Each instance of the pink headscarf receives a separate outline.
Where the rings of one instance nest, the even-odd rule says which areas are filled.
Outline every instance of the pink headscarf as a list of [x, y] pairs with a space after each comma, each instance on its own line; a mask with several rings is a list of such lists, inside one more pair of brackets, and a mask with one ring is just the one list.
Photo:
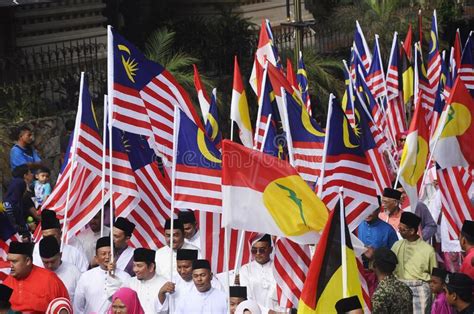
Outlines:
[[46, 314], [56, 314], [60, 313], [61, 310], [66, 310], [68, 314], [69, 313], [71, 314], [73, 313], [72, 306], [70, 302], [67, 298], [61, 297], [59, 298], [53, 299], [49, 304], [47, 310], [46, 309]]
[[[116, 299], [120, 299], [121, 301], [126, 307], [129, 314], [144, 314], [144, 311], [141, 305], [136, 292], [133, 289], [123, 287], [116, 291], [112, 297], [112, 304]], [[111, 306], [108, 313], [111, 314], [113, 313], [112, 306]]]

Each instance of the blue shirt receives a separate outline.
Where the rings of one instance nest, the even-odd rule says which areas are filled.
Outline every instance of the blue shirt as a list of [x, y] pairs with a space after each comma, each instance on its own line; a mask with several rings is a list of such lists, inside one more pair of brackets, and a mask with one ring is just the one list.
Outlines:
[[397, 234], [391, 225], [377, 218], [376, 222], [370, 223], [364, 221], [359, 225], [358, 230], [358, 238], [367, 246], [373, 247], [375, 249], [382, 247], [391, 248], [394, 243], [398, 240]]
[[41, 160], [39, 156], [34, 148], [23, 148], [15, 143], [10, 152], [10, 164], [11, 170], [13, 170], [17, 167], [28, 163], [32, 163], [41, 162]]

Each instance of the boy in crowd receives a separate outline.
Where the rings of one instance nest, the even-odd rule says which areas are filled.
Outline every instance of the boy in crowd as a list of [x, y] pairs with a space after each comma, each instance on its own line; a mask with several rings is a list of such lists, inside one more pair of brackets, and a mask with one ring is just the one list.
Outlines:
[[434, 296], [434, 300], [431, 307], [431, 314], [450, 314], [455, 313], [451, 306], [447, 303], [446, 294], [444, 290], [446, 275], [447, 277], [447, 271], [439, 268], [433, 268], [431, 275], [430, 286], [431, 291]]
[[46, 200], [47, 198], [51, 193], [51, 186], [49, 182], [50, 178], [50, 171], [47, 167], [41, 166], [37, 171], [35, 175], [36, 181], [35, 179], [34, 185], [35, 199], [36, 207], [40, 207]]

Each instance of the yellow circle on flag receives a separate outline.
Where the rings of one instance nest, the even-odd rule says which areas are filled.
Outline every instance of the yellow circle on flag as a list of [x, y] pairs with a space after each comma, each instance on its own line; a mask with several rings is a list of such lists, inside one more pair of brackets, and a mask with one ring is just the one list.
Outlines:
[[405, 144], [402, 154], [400, 165], [407, 163], [403, 170], [402, 174], [401, 174], [405, 182], [412, 186], [416, 186], [418, 181], [423, 175], [425, 169], [427, 156], [428, 156], [428, 144], [424, 138], [420, 136], [417, 136], [416, 151], [416, 159], [412, 158], [408, 155], [409, 147]]
[[279, 228], [286, 236], [299, 236], [311, 231], [319, 231], [323, 228], [328, 216], [327, 209], [323, 203], [300, 177], [296, 175], [276, 179], [267, 185], [263, 193], [263, 198], [264, 204]]
[[464, 134], [469, 127], [470, 127], [472, 118], [469, 110], [464, 104], [454, 102], [451, 105], [447, 114], [446, 122], [442, 131], [441, 137], [451, 137], [460, 135]]

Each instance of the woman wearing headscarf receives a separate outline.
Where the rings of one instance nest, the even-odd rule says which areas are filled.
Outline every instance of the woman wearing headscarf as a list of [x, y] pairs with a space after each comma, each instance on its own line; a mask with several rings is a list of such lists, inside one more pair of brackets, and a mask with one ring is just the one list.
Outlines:
[[70, 302], [67, 298], [60, 297], [55, 299], [50, 302], [46, 311], [46, 314], [72, 314], [73, 312], [72, 306]]
[[109, 310], [108, 314], [124, 313], [127, 314], [144, 314], [144, 311], [141, 305], [136, 292], [130, 288], [122, 287], [113, 294], [112, 299], [112, 304]]

